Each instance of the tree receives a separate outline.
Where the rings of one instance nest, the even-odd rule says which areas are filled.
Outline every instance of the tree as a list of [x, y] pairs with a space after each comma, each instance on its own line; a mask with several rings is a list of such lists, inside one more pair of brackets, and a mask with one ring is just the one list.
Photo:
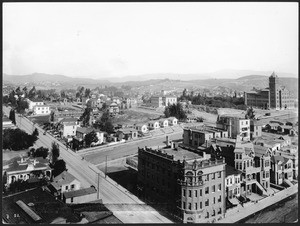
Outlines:
[[255, 117], [255, 113], [254, 115], [255, 112], [253, 108], [252, 107], [252, 106], [248, 108], [246, 112], [245, 118], [248, 119], [254, 119]]
[[55, 112], [53, 111], [51, 111], [49, 118], [50, 123], [53, 123], [55, 119]]
[[90, 97], [89, 96], [91, 92], [91, 90], [87, 88], [86, 88], [84, 96], [86, 97]]
[[47, 148], [41, 147], [33, 151], [32, 152], [32, 156], [35, 157], [43, 157], [44, 159], [47, 158], [47, 157], [49, 153], [49, 149]]
[[188, 117], [187, 116], [184, 110], [182, 105], [179, 103], [175, 104], [173, 104], [166, 107], [164, 113], [166, 117], [170, 117], [171, 116], [175, 117], [180, 120], [184, 120]]
[[82, 121], [82, 122], [84, 126], [88, 126], [89, 124], [90, 119], [90, 115], [92, 111], [92, 108], [87, 107], [87, 109], [86, 107], [83, 113], [80, 117], [79, 120]]
[[52, 174], [55, 178], [57, 176], [66, 170], [67, 170], [66, 168], [66, 164], [64, 160], [63, 159], [59, 159], [61, 160], [57, 160], [53, 165], [49, 165], [53, 168]]
[[25, 109], [28, 109], [29, 105], [28, 106], [28, 102], [21, 98], [20, 97], [17, 101], [17, 104], [16, 109], [17, 113], [19, 113], [23, 114], [25, 111]]
[[33, 135], [28, 134], [24, 131], [18, 128], [16, 129], [5, 129], [3, 132], [3, 149], [9, 149], [17, 151], [26, 149], [32, 146], [34, 146], [33, 145], [37, 139], [37, 137]]
[[98, 140], [97, 133], [94, 131], [91, 132], [87, 134], [86, 135], [84, 139], [87, 146], [90, 146], [94, 141], [95, 143], [98, 142], [99, 138]]
[[30, 99], [34, 98], [36, 94], [36, 89], [34, 85], [33, 88], [29, 91], [28, 96], [29, 100]]
[[12, 122], [12, 123], [16, 125], [15, 112], [15, 110], [11, 109], [9, 114], [9, 118]]
[[52, 155], [52, 164], [53, 164], [57, 161], [59, 156], [60, 156], [59, 144], [55, 143], [57, 142], [52, 142], [52, 147], [51, 151]]

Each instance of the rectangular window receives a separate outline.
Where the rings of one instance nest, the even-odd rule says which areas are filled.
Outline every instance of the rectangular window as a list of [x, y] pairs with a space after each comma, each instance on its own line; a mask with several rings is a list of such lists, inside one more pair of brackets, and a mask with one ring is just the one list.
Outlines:
[[68, 186], [65, 186], [65, 189], [68, 190]]
[[189, 197], [191, 197], [192, 192], [193, 191], [189, 190]]
[[196, 202], [195, 204], [195, 210], [199, 209], [198, 208], [198, 204]]
[[202, 202], [200, 202], [199, 205], [200, 205], [200, 209], [202, 209]]
[[197, 197], [197, 190], [195, 190], [195, 197]]
[[202, 196], [202, 189], [199, 190], [199, 195]]
[[212, 180], [216, 179], [215, 178], [215, 173], [212, 173]]
[[206, 187], [205, 190], [205, 194], [209, 194], [209, 187]]
[[207, 174], [206, 179], [206, 181], [209, 181], [209, 174]]
[[221, 178], [221, 171], [219, 171], [218, 174], [218, 178]]
[[216, 198], [214, 196], [213, 200], [213, 204], [217, 203], [216, 202]]
[[205, 206], [209, 206], [209, 200], [208, 198], [205, 202]]
[[212, 192], [215, 192], [215, 185], [213, 185], [212, 188]]
[[73, 203], [73, 196], [71, 199], [71, 203]]
[[221, 194], [218, 199], [218, 202], [221, 202]]
[[221, 191], [221, 184], [218, 184], [218, 191]]
[[183, 189], [183, 197], [187, 196], [186, 195], [186, 191], [187, 190]]
[[74, 189], [75, 187], [75, 185], [73, 183], [71, 186], [71, 189]]
[[188, 203], [188, 209], [191, 210], [191, 203]]
[[186, 204], [183, 200], [183, 207], [181, 208], [186, 209]]

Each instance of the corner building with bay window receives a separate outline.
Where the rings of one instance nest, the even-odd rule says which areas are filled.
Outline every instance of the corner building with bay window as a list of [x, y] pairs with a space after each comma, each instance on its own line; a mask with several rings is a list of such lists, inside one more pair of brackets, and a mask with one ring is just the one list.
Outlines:
[[212, 160], [209, 154], [202, 153], [202, 155], [187, 150], [179, 147], [175, 148], [165, 148], [158, 150], [151, 149], [152, 148], [139, 148], [138, 153], [138, 185], [139, 195], [147, 200], [151, 200], [157, 203], [162, 203], [167, 205], [169, 210], [179, 217], [183, 223], [212, 223], [225, 216], [226, 204], [225, 200], [226, 196], [225, 191], [225, 159]]

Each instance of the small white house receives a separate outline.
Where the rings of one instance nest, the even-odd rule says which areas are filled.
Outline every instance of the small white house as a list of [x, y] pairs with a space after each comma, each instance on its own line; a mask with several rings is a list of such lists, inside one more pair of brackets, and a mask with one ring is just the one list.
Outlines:
[[148, 128], [152, 130], [157, 129], [161, 128], [160, 127], [159, 121], [149, 121], [148, 124]]
[[173, 117], [169, 117], [168, 120], [170, 126], [173, 126], [178, 124], [178, 122], [177, 118]]
[[37, 105], [33, 107], [33, 114], [36, 115], [47, 115], [51, 113], [50, 111], [50, 107], [46, 105]]
[[135, 127], [136, 130], [143, 133], [147, 133], [148, 132], [148, 128], [147, 124], [136, 124]]
[[159, 122], [160, 127], [165, 128], [163, 127], [168, 127], [168, 119], [160, 119]]

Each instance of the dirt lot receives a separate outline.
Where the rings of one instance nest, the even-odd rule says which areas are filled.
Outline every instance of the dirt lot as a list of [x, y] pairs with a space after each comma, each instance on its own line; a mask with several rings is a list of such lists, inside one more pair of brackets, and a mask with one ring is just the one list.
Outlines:
[[123, 110], [124, 114], [120, 114], [116, 116], [113, 120], [113, 123], [133, 124], [138, 123], [143, 123], [147, 122], [152, 118], [157, 118], [160, 116], [154, 110], [153, 114], [150, 110], [148, 111], [142, 111], [134, 110], [128, 109], [130, 110]]

